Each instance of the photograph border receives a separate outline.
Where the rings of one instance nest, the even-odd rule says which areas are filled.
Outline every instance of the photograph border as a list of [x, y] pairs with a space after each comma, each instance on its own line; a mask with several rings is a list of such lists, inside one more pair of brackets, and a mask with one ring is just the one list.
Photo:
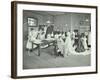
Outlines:
[[[12, 1], [11, 4], [11, 77], [14, 78], [25, 78], [40, 77], [46, 77], [55, 76], [59, 76], [74, 75], [87, 74], [91, 74], [98, 73], [98, 55], [97, 50], [98, 52], [98, 46], [97, 48], [98, 44], [98, 24], [97, 26], [98, 22], [98, 7], [96, 6], [84, 5], [80, 5], [66, 4], [51, 3], [45, 3], [37, 2], [33, 2], [19, 1]], [[40, 5], [54, 6], [67, 7], [72, 7], [87, 8], [92, 8], [96, 9], [96, 71], [92, 72], [86, 72], [74, 73], [70, 73], [56, 74], [43, 75], [39, 75], [27, 76], [17, 76], [17, 4], [26, 4], [31, 5], [29, 4]]]

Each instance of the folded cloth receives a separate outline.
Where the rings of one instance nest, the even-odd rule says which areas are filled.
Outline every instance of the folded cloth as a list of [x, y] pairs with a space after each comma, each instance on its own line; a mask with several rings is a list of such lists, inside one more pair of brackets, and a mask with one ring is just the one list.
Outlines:
[[34, 43], [39, 44], [43, 43], [42, 42], [41, 40], [35, 40]]
[[41, 47], [41, 48], [45, 48], [48, 47], [48, 41], [46, 40], [42, 40]]
[[42, 45], [41, 48], [45, 48], [49, 46], [48, 45]]

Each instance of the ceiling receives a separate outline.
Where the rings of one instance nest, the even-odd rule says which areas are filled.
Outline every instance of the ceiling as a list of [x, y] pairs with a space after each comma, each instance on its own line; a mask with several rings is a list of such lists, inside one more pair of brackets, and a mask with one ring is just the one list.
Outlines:
[[43, 15], [50, 15], [55, 16], [56, 15], [67, 14], [66, 12], [62, 12], [52, 11], [29, 11], [31, 12]]
[[[70, 12], [57, 12], [57, 11], [30, 11], [30, 10], [25, 10], [25, 11], [29, 11], [37, 14], [41, 14], [41, 15], [51, 15], [51, 16], [56, 16], [56, 15], [63, 15], [63, 14], [66, 14], [66, 15], [69, 14]], [[78, 15], [82, 14], [82, 13], [76, 13]], [[75, 14], [75, 13], [74, 13]], [[84, 14], [84, 13], [83, 14]]]

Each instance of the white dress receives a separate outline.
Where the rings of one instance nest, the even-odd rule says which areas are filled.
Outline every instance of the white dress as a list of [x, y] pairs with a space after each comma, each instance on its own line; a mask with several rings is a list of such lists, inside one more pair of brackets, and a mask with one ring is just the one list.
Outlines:
[[88, 45], [91, 45], [91, 32], [89, 32], [88, 37]]
[[45, 34], [43, 33], [44, 34], [39, 34], [39, 38], [40, 40], [44, 40], [45, 38]]
[[51, 34], [48, 34], [47, 37], [47, 39], [51, 39]]
[[57, 35], [59, 35], [60, 38], [62, 35], [61, 33]]
[[44, 31], [46, 34], [47, 28], [47, 27], [44, 27]]
[[54, 37], [53, 31], [51, 34], [51, 38]]
[[29, 40], [29, 38], [26, 45], [27, 50], [28, 49], [31, 50], [32, 48], [32, 44]]
[[32, 50], [32, 44], [31, 40], [32, 32], [29, 32], [28, 36], [27, 45], [26, 43], [26, 48], [30, 50], [31, 48]]
[[58, 34], [54, 34], [56, 35], [54, 36], [56, 40], [58, 39], [59, 35]]
[[62, 37], [64, 40], [65, 38], [65, 34], [63, 32]]
[[75, 41], [75, 32], [72, 32], [71, 36], [72, 34], [72, 47], [74, 45]]
[[26, 46], [27, 49], [31, 49], [36, 47], [35, 43], [32, 48], [32, 43], [36, 40], [37, 34], [38, 32], [34, 30], [30, 32], [29, 33], [28, 38]]
[[65, 42], [65, 54], [67, 55], [71, 54], [76, 53], [73, 46], [71, 38], [71, 35], [69, 31], [67, 34], [67, 36]]
[[[65, 41], [65, 57], [68, 55], [84, 55], [84, 56], [89, 54], [91, 53], [86, 50], [85, 52], [83, 52], [79, 53], [75, 51], [75, 49], [72, 45], [71, 37], [69, 36], [71, 36], [70, 33], [68, 33]], [[85, 48], [87, 48], [86, 39], [84, 39], [84, 44]]]
[[88, 49], [86, 41], [87, 40], [85, 36], [83, 39], [82, 37], [83, 41], [83, 45], [86, 51], [87, 48]]
[[59, 51], [61, 51], [62, 54], [66, 53], [65, 52], [65, 45], [63, 40], [61, 39], [63, 38], [58, 38], [57, 40], [57, 44]]

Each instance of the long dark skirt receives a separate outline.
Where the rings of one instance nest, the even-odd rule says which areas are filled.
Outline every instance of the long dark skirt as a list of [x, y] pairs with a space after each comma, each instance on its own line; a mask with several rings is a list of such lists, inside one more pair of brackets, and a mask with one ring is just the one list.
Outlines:
[[84, 47], [81, 39], [79, 39], [78, 42], [77, 46], [75, 50], [77, 52], [84, 52], [85, 50], [85, 48]]

